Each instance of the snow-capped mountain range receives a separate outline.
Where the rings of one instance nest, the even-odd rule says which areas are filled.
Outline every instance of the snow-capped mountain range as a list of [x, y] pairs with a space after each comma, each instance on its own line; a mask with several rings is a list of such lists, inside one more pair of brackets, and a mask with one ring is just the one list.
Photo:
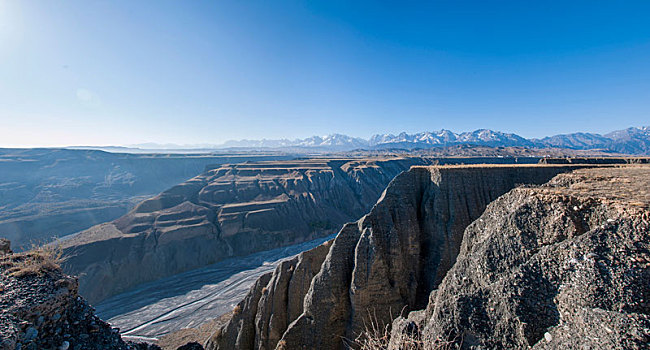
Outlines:
[[457, 144], [471, 144], [491, 146], [500, 146], [504, 145], [513, 146], [531, 146], [531, 142], [515, 134], [499, 132], [485, 129], [481, 129], [471, 132], [455, 133], [445, 129], [433, 132], [424, 132], [413, 134], [401, 133], [395, 136], [391, 134], [375, 135], [369, 139], [369, 146], [384, 148], [424, 148], [434, 146], [445, 146]]
[[542, 148], [565, 148], [577, 150], [587, 150], [596, 149], [629, 154], [639, 154], [650, 155], [650, 127], [633, 127], [612, 132], [604, 135], [589, 133], [577, 133], [557, 135], [538, 139], [527, 139], [515, 134], [483, 129], [467, 132], [457, 133], [447, 130], [424, 132], [410, 134], [403, 132], [397, 135], [391, 134], [374, 135], [368, 140], [340, 134], [333, 134], [321, 137], [315, 136], [304, 139], [256, 140], [249, 140], [229, 141], [219, 146], [219, 148], [300, 148], [317, 150], [340, 151], [359, 149], [411, 149], [440, 147], [464, 144], [495, 147], [499, 146], [508, 147], [512, 146]]

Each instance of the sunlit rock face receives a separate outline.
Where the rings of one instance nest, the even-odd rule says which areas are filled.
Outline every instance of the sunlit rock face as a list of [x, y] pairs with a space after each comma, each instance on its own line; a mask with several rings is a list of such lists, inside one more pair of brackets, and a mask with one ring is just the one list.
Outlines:
[[12, 241], [14, 250], [21, 251], [28, 249], [34, 244], [43, 244], [55, 237], [62, 237], [123, 216], [139, 202], [205, 171], [206, 166], [228, 163], [265, 160], [292, 159], [291, 155], [237, 154], [140, 154], [113, 153], [96, 150], [44, 148], [22, 149], [1, 148], [0, 153], [0, 234]]

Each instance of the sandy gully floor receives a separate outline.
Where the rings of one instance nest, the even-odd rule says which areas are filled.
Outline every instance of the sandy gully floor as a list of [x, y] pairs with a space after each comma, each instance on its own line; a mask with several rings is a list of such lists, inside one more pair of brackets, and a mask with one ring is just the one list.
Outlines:
[[168, 333], [189, 327], [196, 327], [232, 310], [259, 276], [273, 270], [278, 263], [320, 244], [334, 236], [287, 247], [253, 254], [245, 257], [229, 259], [209, 266], [145, 284], [131, 291], [110, 298], [96, 305], [97, 314], [115, 327], [119, 327], [124, 338], [154, 340]]

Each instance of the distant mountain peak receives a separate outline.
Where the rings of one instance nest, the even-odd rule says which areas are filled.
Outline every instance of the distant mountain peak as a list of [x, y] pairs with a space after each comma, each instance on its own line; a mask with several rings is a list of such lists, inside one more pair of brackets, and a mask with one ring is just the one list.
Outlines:
[[357, 149], [408, 149], [442, 147], [467, 144], [472, 145], [494, 147], [504, 147], [563, 148], [581, 150], [597, 149], [630, 154], [650, 154], [650, 126], [641, 126], [619, 130], [603, 135], [593, 133], [581, 132], [556, 135], [539, 139], [527, 139], [516, 134], [503, 132], [484, 128], [458, 133], [445, 129], [415, 133], [400, 132], [396, 135], [391, 133], [373, 135], [368, 140], [337, 133], [292, 140], [284, 139], [272, 140], [268, 139], [229, 141], [220, 146], [224, 148], [230, 147], [239, 148], [298, 148], [329, 151], [347, 151]]

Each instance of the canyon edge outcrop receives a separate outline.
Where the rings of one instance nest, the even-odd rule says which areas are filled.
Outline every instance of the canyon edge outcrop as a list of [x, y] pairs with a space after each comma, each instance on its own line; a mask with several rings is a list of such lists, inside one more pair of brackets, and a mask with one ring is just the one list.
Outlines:
[[[313, 348], [338, 349], [343, 347], [345, 341], [352, 342], [362, 330], [370, 314], [383, 323], [389, 323], [400, 314], [426, 307], [430, 295], [454, 263], [459, 250], [465, 228], [474, 220], [480, 216], [487, 205], [501, 195], [520, 184], [542, 184], [556, 175], [577, 168], [569, 166], [488, 166], [414, 167], [393, 180], [370, 213], [355, 223], [346, 224], [331, 244], [327, 256], [304, 298], [303, 313], [296, 318], [281, 321], [290, 324], [280, 339], [265, 343], [258, 340], [264, 337], [264, 329], [246, 324], [245, 319], [258, 317], [251, 314], [239, 317], [240, 326], [227, 325], [207, 343], [207, 349], [227, 349], [242, 343], [242, 349], [271, 349], [275, 348], [306, 349]], [[262, 290], [268, 291], [278, 286], [269, 284], [270, 276], [261, 279], [240, 307], [242, 311], [254, 313], [268, 307], [266, 299], [262, 299]], [[275, 275], [283, 274], [279, 267]]]
[[58, 258], [57, 251], [46, 247], [22, 253], [12, 253], [7, 249], [0, 256], [0, 349], [5, 350], [57, 349], [62, 350], [101, 349], [128, 350], [161, 350], [157, 346], [144, 343], [125, 342], [121, 338], [118, 330], [101, 320], [94, 314], [94, 310], [78, 293], [78, 286], [76, 278], [64, 274], [57, 263]]
[[[449, 345], [465, 348], [516, 349], [523, 348], [544, 349], [647, 349], [650, 339], [650, 194], [647, 190], [650, 178], [650, 167], [584, 169], [559, 175], [544, 186], [517, 188], [490, 204], [482, 216], [467, 228], [457, 261], [436, 290], [430, 294], [427, 307], [393, 323], [393, 339], [401, 339], [405, 333], [411, 332], [428, 344]], [[401, 349], [400, 342], [394, 341], [389, 349]]]

